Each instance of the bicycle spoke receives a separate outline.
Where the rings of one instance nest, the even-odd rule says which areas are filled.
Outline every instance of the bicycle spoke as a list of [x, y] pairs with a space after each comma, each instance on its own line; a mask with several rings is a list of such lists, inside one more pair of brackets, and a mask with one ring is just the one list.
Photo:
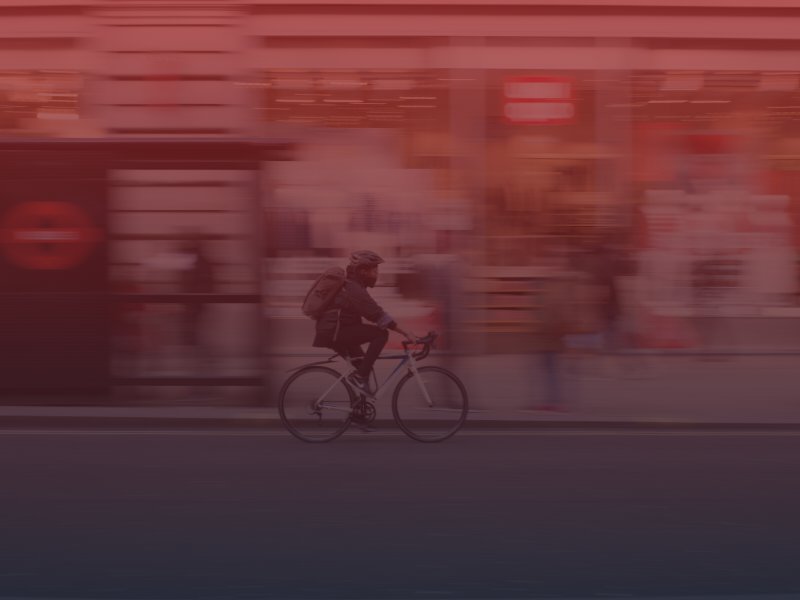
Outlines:
[[309, 367], [294, 374], [284, 385], [279, 398], [279, 409], [281, 418], [284, 424], [291, 433], [304, 441], [315, 442], [329, 441], [339, 436], [349, 426], [352, 396], [349, 388], [342, 382], [340, 373], [325, 367]]
[[463, 385], [458, 378], [447, 370], [436, 367], [423, 367], [408, 375], [397, 385], [393, 400], [393, 410], [396, 421], [403, 431], [415, 440], [426, 442], [442, 441], [453, 435], [464, 423], [468, 409], [467, 395]]

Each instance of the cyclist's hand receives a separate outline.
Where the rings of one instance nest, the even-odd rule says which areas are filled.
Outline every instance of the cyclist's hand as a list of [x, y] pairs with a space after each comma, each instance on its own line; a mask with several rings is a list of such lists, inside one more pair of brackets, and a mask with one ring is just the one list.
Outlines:
[[415, 344], [419, 343], [419, 338], [415, 335], [411, 333], [404, 331], [399, 332], [405, 337], [405, 342], [409, 344]]

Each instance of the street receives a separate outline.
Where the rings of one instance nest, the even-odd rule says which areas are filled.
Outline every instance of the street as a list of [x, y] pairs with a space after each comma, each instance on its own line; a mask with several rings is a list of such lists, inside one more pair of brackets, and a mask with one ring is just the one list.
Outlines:
[[799, 557], [800, 436], [791, 433], [615, 431], [463, 432], [444, 444], [422, 445], [393, 432], [351, 433], [328, 445], [304, 445], [282, 431], [220, 430], [154, 431], [88, 430], [0, 430], [0, 532], [0, 598], [470, 598], [696, 596], [800, 593]]

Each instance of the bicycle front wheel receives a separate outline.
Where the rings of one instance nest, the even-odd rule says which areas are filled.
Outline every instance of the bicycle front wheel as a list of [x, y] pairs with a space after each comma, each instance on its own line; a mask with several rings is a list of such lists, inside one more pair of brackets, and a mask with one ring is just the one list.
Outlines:
[[279, 412], [282, 423], [295, 437], [307, 442], [327, 442], [340, 436], [350, 424], [352, 402], [356, 399], [350, 389], [341, 378], [341, 374], [332, 369], [324, 367], [307, 367], [293, 374], [284, 384], [279, 395]]
[[394, 417], [401, 430], [413, 439], [422, 442], [439, 442], [447, 439], [456, 433], [463, 425], [466, 419], [468, 410], [468, 397], [464, 385], [454, 374], [447, 370], [439, 367], [426, 366], [418, 369], [419, 377], [410, 372], [400, 381], [394, 391], [392, 408]]

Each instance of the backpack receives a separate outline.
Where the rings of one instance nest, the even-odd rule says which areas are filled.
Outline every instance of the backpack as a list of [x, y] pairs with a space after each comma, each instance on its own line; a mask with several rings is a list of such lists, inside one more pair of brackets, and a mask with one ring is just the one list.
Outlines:
[[345, 281], [345, 270], [339, 267], [332, 267], [325, 270], [317, 279], [309, 290], [302, 304], [302, 310], [303, 314], [315, 320], [319, 319], [342, 288]]

